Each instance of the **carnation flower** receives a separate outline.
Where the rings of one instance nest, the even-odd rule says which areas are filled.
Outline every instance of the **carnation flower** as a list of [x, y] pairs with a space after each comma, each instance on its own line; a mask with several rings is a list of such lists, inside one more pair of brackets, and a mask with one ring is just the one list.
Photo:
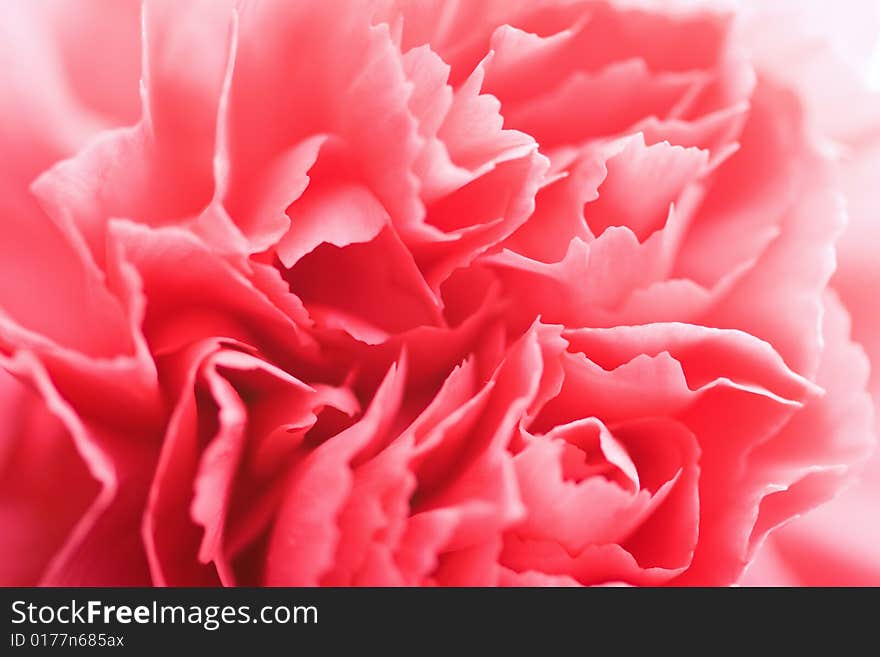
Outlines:
[[[0, 182], [0, 397], [4, 584], [103, 585], [729, 585], [737, 582], [771, 530], [835, 496], [875, 446], [869, 354], [880, 362], [877, 308], [867, 305], [880, 288], [880, 271], [868, 245], [877, 245], [877, 112], [837, 117], [813, 89], [828, 69], [789, 70], [768, 43], [788, 44], [779, 17], [710, 7], [593, 1], [150, 1], [135, 3], [12, 2], [3, 23]], [[878, 101], [858, 87], [860, 104]]]

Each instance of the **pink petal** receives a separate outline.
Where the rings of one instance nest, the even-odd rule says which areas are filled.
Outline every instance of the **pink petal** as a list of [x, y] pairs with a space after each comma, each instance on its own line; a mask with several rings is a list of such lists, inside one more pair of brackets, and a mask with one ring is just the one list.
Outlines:
[[[175, 350], [188, 343], [207, 337], [229, 337], [258, 347], [265, 346], [268, 354], [288, 345], [296, 353], [305, 356], [311, 342], [297, 322], [281, 310], [243, 274], [218, 255], [209, 251], [201, 241], [189, 232], [176, 228], [153, 229], [126, 221], [115, 221], [111, 223], [109, 239], [118, 251], [118, 257], [135, 269], [140, 278], [146, 303], [143, 325], [145, 335], [154, 354]], [[195, 307], [190, 301], [194, 298], [201, 300]], [[187, 268], [180, 269], [180, 262], [187, 262]]]
[[700, 80], [700, 76], [692, 74], [658, 74], [649, 72], [643, 60], [633, 59], [614, 63], [597, 73], [575, 73], [554, 90], [514, 105], [506, 114], [508, 125], [533, 136], [545, 150], [563, 144], [579, 143], [587, 139], [617, 134], [633, 126], [639, 120], [650, 116], [665, 118], [674, 110], [677, 101], [684, 97], [685, 92]]
[[[35, 182], [33, 189], [51, 216], [76, 240], [84, 240], [98, 265], [104, 263], [105, 237], [110, 217], [123, 217], [154, 225], [174, 222], [199, 213], [209, 202], [214, 192], [215, 172], [213, 167], [218, 115], [230, 61], [234, 56], [234, 16], [230, 7], [222, 3], [204, 2], [182, 19], [178, 27], [171, 26], [179, 17], [169, 14], [169, 3], [159, 1], [146, 5], [144, 20], [145, 59], [143, 63], [145, 115], [136, 127], [105, 132], [72, 159], [58, 163]], [[191, 46], [192, 39], [198, 40], [200, 57], [191, 67], [183, 67], [189, 82], [179, 80], [176, 51]]]
[[289, 477], [285, 494], [272, 531], [265, 564], [264, 581], [265, 585], [317, 585], [321, 578], [332, 568], [334, 553], [340, 537], [337, 519], [352, 488], [351, 461], [359, 451], [384, 438], [400, 400], [405, 377], [405, 362], [391, 368], [362, 419], [347, 430], [335, 436], [315, 449], [294, 468]]
[[[0, 581], [5, 586], [37, 585], [48, 565], [100, 492], [100, 485], [89, 472], [62, 420], [49, 410], [44, 401], [4, 371], [0, 373], [0, 402], [6, 421], [0, 441], [0, 465], [3, 475], [0, 487], [0, 514], [5, 529], [0, 544]], [[4, 360], [4, 366], [11, 365]]]
[[322, 244], [331, 244], [338, 247], [344, 247], [350, 244], [369, 242], [390, 222], [390, 217], [380, 202], [364, 184], [347, 171], [344, 155], [328, 156], [326, 141], [322, 151], [309, 173], [310, 182], [307, 190], [287, 211], [290, 221], [290, 228], [277, 244], [276, 249], [280, 260], [289, 269], [301, 258]]
[[392, 334], [420, 326], [443, 325], [437, 302], [408, 251], [400, 241], [393, 228], [388, 226], [369, 242], [349, 244], [341, 248], [328, 244], [322, 245], [300, 260], [285, 276], [291, 286], [291, 291], [301, 298], [311, 316], [319, 325], [348, 332], [353, 337], [371, 344], [381, 343]]
[[[688, 185], [697, 180], [707, 164], [708, 154], [696, 148], [685, 149], [663, 142], [647, 147], [639, 137], [628, 142], [621, 152], [608, 160], [606, 164], [608, 171], [605, 179], [598, 189], [598, 199], [587, 205], [585, 209], [586, 220], [595, 235], [600, 235], [608, 226], [628, 226], [642, 242], [665, 223], [670, 205], [678, 201]], [[633, 195], [633, 189], [639, 189], [638, 195]]]
[[41, 585], [68, 586], [124, 584], [142, 585], [150, 581], [143, 549], [138, 539], [137, 522], [137, 509], [142, 506], [145, 492], [144, 470], [137, 465], [149, 464], [153, 456], [150, 446], [150, 428], [142, 427], [126, 430], [124, 437], [110, 428], [86, 423], [79, 418], [71, 406], [61, 398], [49, 379], [45, 370], [34, 357], [26, 352], [21, 352], [11, 360], [3, 359], [3, 366], [30, 378], [50, 409], [65, 425], [76, 449], [93, 479], [99, 483], [100, 489], [63, 543], [58, 546], [40, 579]]
[[778, 524], [829, 499], [836, 493], [850, 468], [863, 463], [876, 446], [876, 438], [872, 430], [874, 411], [870, 397], [865, 391], [868, 374], [868, 363], [861, 349], [850, 341], [848, 316], [837, 299], [828, 294], [823, 319], [823, 339], [826, 346], [821, 359], [816, 382], [825, 388], [826, 394], [820, 398], [811, 400], [774, 439], [762, 445], [750, 455], [750, 473], [755, 480], [767, 482], [777, 490], [764, 497], [749, 545], [754, 549], [765, 533]]
[[[407, 106], [408, 89], [399, 53], [385, 25], [370, 27], [367, 4], [352, 2], [339, 6], [309, 0], [301, 3], [262, 3], [241, 12], [239, 45], [229, 107], [230, 126], [231, 185], [228, 198], [234, 219], [245, 214], [253, 227], [273, 217], [254, 217], [245, 200], [246, 191], [284, 151], [317, 134], [332, 134], [342, 139], [351, 150], [355, 162], [363, 169], [367, 185], [399, 227], [416, 222], [422, 212], [412, 167], [418, 152], [417, 128]], [[309, 66], [277, 65], [281, 62], [297, 62], [309, 60]], [[264, 129], [267, 124], [275, 127], [271, 134]]]

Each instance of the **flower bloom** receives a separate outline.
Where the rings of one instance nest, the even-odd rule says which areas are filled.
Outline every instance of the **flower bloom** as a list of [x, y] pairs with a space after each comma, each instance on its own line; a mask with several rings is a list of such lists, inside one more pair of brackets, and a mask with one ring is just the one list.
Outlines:
[[833, 131], [803, 75], [789, 75], [733, 13], [702, 7], [670, 11], [650, 3], [482, 0], [478, 2], [149, 0], [145, 3], [12, 2], [2, 27], [0, 174], [0, 445], [1, 583], [71, 585], [726, 585], [736, 583], [771, 529], [833, 497], [875, 445], [868, 351], [880, 361], [876, 309], [862, 307], [880, 286], [868, 243], [877, 243], [877, 161], [854, 148], [879, 133], [867, 118], [845, 134]]

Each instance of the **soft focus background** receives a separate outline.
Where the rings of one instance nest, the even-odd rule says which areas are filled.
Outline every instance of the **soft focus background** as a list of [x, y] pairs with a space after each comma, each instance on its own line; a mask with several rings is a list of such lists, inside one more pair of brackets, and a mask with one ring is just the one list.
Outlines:
[[[741, 25], [744, 40], [752, 46], [759, 60], [788, 82], [797, 85], [811, 108], [818, 128], [841, 150], [843, 176], [866, 176], [875, 192], [872, 199], [860, 199], [853, 221], [871, 221], [872, 229], [861, 231], [859, 238], [880, 233], [880, 166], [880, 0], [866, 0], [631, 0], [630, 4], [666, 7], [725, 6], [744, 12], [747, 18]], [[745, 586], [880, 586], [880, 452], [876, 452], [858, 479], [834, 500], [774, 531], [740, 582]], [[880, 374], [875, 354], [880, 353], [880, 322], [875, 311], [864, 314], [875, 319], [853, 327], [854, 336], [874, 355], [871, 383], [875, 399], [880, 399]], [[863, 263], [879, 258], [876, 239], [857, 245], [852, 230], [840, 240], [849, 255], [858, 252]], [[854, 287], [863, 293], [858, 299], [847, 299], [849, 306], [880, 306], [880, 291], [875, 280], [862, 280]], [[857, 280], [858, 272], [839, 271], [837, 276]], [[789, 41], [780, 41], [780, 35], [788, 36]], [[880, 413], [876, 421], [880, 435]], [[829, 79], [837, 86], [828, 89]]]
[[[744, 3], [752, 11], [776, 10], [792, 19], [790, 34], [801, 34], [800, 40], [824, 44], [818, 53], [832, 55], [824, 66], [843, 65], [851, 71], [852, 79], [848, 80], [842, 66], [833, 75], [841, 84], [840, 88], [830, 89], [815, 84], [805, 90], [816, 108], [820, 123], [825, 130], [842, 135], [853, 134], [851, 148], [865, 151], [862, 163], [844, 174], [870, 176], [876, 193], [880, 188], [880, 146], [877, 135], [880, 127], [880, 3], [873, 0], [845, 0], [841, 2], [822, 0], [755, 0]], [[880, 586], [880, 453], [876, 452], [858, 481], [834, 500], [774, 532], [742, 579], [742, 585]], [[812, 63], [797, 56], [798, 44], [778, 44], [754, 29], [752, 34], [766, 59], [773, 60], [780, 69], [796, 75], [803, 71], [805, 84], [810, 82], [809, 69]], [[880, 325], [854, 326], [855, 335], [876, 354], [880, 335]], [[873, 235], [880, 231], [880, 205], [876, 194], [866, 207], [857, 208], [860, 215], [874, 222]], [[855, 303], [878, 305], [877, 282], [866, 281], [862, 284], [864, 296]], [[875, 359], [871, 380], [875, 399], [880, 398], [880, 376]], [[860, 134], [853, 116], [869, 125], [867, 131]], [[876, 244], [868, 244], [874, 255], [865, 258], [877, 258]]]

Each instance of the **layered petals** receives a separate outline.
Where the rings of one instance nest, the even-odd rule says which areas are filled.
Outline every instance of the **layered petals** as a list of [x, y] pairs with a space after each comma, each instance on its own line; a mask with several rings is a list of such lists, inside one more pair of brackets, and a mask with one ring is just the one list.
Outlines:
[[[779, 31], [755, 8], [725, 12], [701, 2], [673, 10], [665, 3], [613, 1], [207, 0], [102, 3], [10, 2], [0, 38], [0, 440], [1, 583], [16, 585], [435, 586], [726, 585], [744, 583], [869, 583], [879, 573], [872, 546], [877, 474], [869, 459], [876, 442], [880, 352], [877, 251], [878, 105], [832, 51]], [[835, 497], [865, 467], [863, 482], [802, 523], [788, 522]], [[842, 121], [835, 111], [841, 97], [854, 106]]]

